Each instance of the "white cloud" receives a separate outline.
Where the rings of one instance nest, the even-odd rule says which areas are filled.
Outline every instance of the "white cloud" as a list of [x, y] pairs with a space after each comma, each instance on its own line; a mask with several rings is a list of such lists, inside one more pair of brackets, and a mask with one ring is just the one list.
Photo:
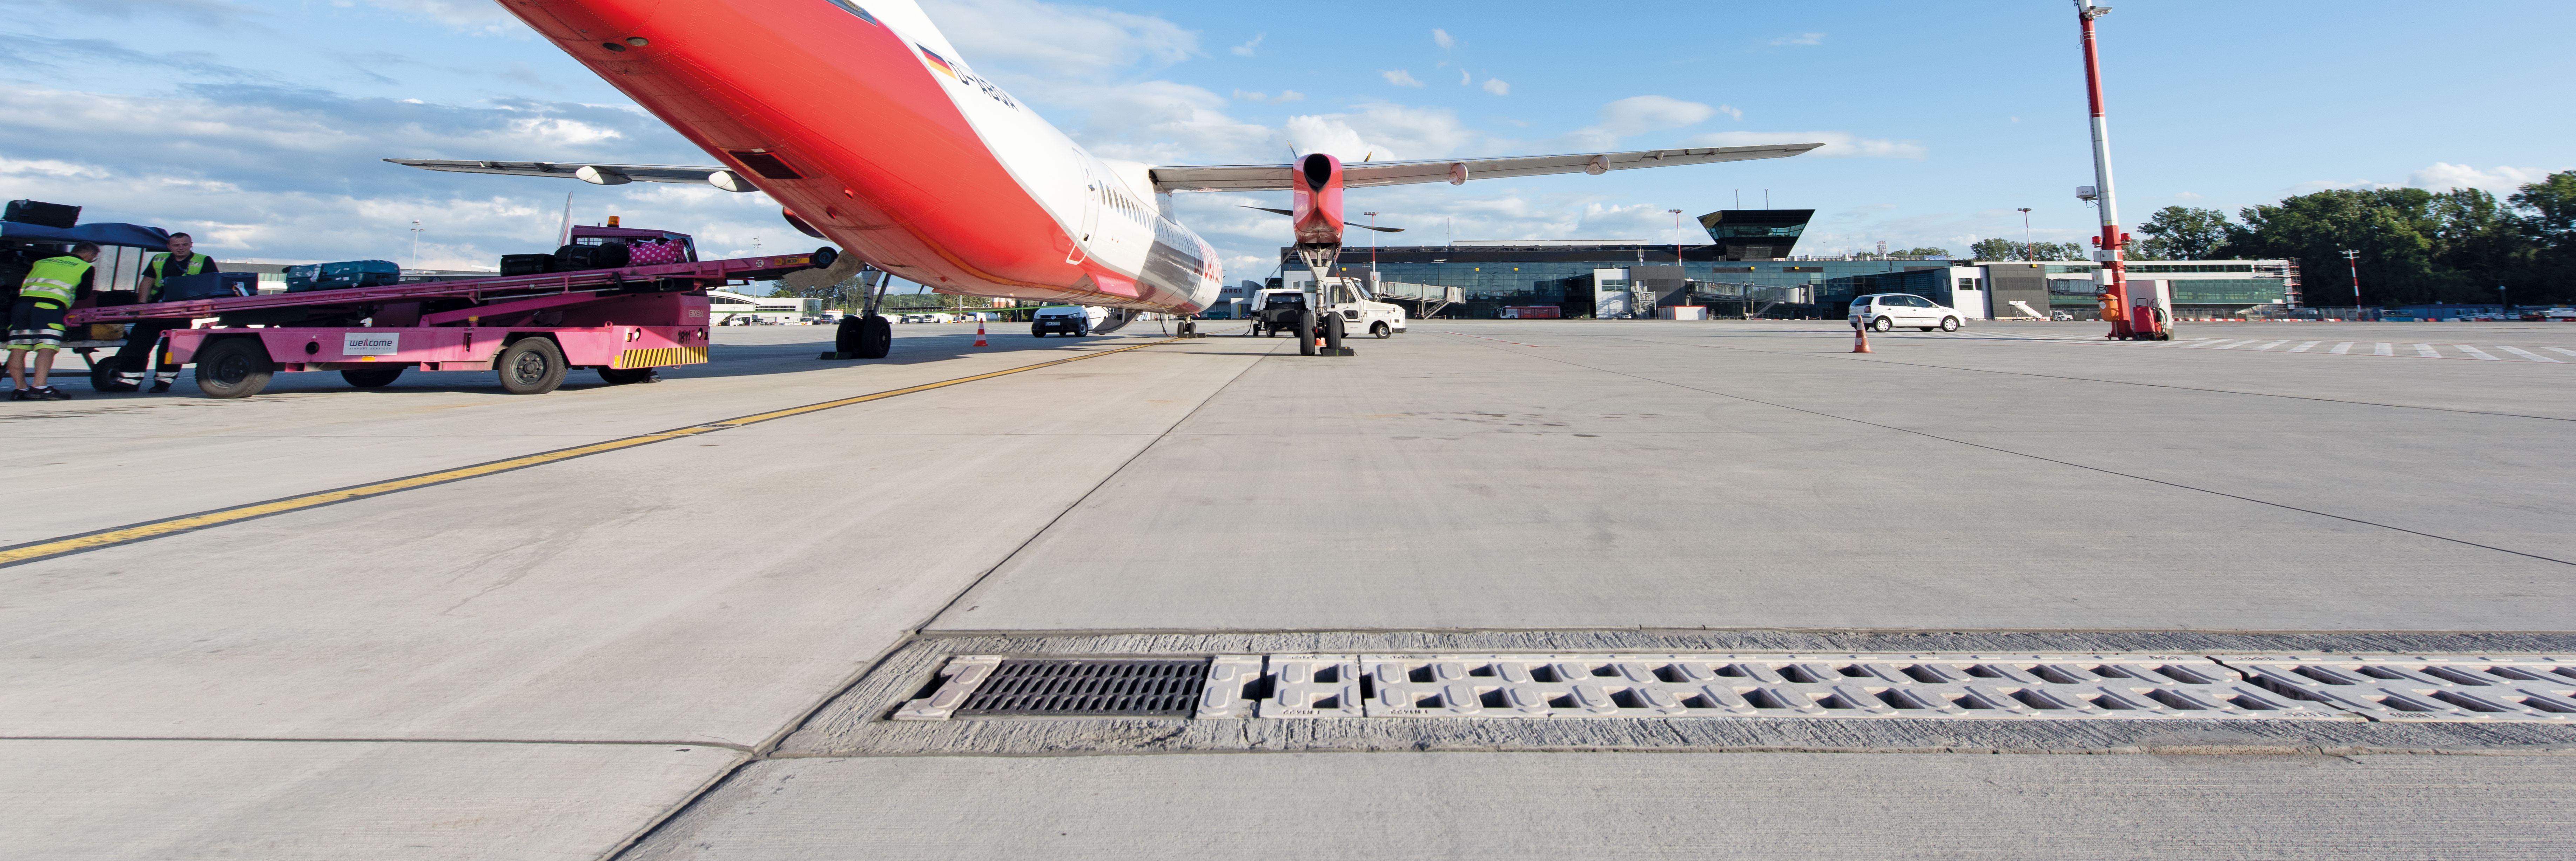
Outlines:
[[1025, 67], [1056, 75], [1099, 75], [1145, 63], [1165, 65], [1178, 62], [1198, 52], [1198, 35], [1162, 18], [1088, 7], [1064, 6], [1025, 0], [943, 0], [923, 8], [969, 61]]
[[1433, 39], [1436, 45], [1444, 49], [1454, 48], [1454, 38], [1443, 29], [1435, 28], [1432, 32]]
[[488, 34], [517, 31], [526, 32], [524, 24], [496, 3], [473, 0], [368, 0], [370, 5], [408, 14], [431, 18], [460, 29]]
[[2438, 191], [2460, 188], [2473, 188], [2500, 194], [2511, 194], [2521, 185], [2545, 180], [2553, 171], [2542, 168], [2523, 168], [2500, 166], [2488, 171], [2465, 165], [2437, 162], [2429, 167], [2413, 172], [2402, 185]]
[[1740, 122], [1743, 118], [1744, 111], [1728, 105], [1721, 105], [1716, 108], [1717, 112], [1727, 114], [1734, 120]]
[[1769, 44], [1776, 46], [1813, 46], [1820, 45], [1826, 34], [1821, 32], [1809, 32], [1787, 35], [1773, 39]]
[[1444, 109], [1409, 107], [1385, 103], [1370, 103], [1353, 113], [1292, 116], [1283, 129], [1299, 152], [1326, 152], [1348, 160], [1392, 160], [1434, 158], [1455, 154], [1468, 145], [1502, 148], [1461, 122], [1453, 113]]
[[1401, 86], [1420, 87], [1426, 86], [1416, 79], [1406, 70], [1382, 70], [1381, 75], [1388, 83]]
[[2176, 199], [2183, 200], [2195, 200], [2202, 199], [2203, 195], [2192, 192], [2185, 191], [2183, 192], [2178, 192], [2173, 195]]
[[1249, 41], [1240, 45], [1233, 46], [1229, 51], [1238, 56], [1254, 56], [1256, 47], [1266, 38], [1266, 33], [1257, 34]]
[[50, 6], [71, 12], [92, 14], [123, 20], [138, 18], [174, 19], [204, 26], [221, 28], [263, 17], [270, 13], [226, 0], [36, 0], [25, 5]]
[[[383, 164], [386, 156], [469, 157], [514, 153], [625, 163], [698, 163], [706, 157], [658, 122], [627, 107], [512, 101], [466, 107], [344, 97], [308, 90], [249, 86], [195, 87], [201, 98], [156, 98], [24, 86], [0, 89], [0, 112], [20, 120], [0, 126], [0, 170], [18, 196], [82, 202], [89, 220], [142, 223], [197, 233], [203, 246], [224, 259], [274, 262], [374, 258], [411, 262], [410, 220], [428, 226], [419, 262], [443, 268], [492, 268], [500, 255], [551, 248], [566, 191], [577, 191], [575, 215], [586, 224], [616, 213], [696, 234], [709, 254], [750, 253], [749, 236], [789, 236], [766, 194], [729, 194], [712, 188], [642, 184], [603, 189], [574, 182], [434, 173]], [[120, 124], [169, 130], [167, 135], [98, 135], [94, 130]]]
[[1748, 146], [1768, 144], [1821, 142], [1825, 145], [1801, 157], [1854, 157], [1922, 159], [1928, 155], [1928, 150], [1918, 142], [1884, 139], [1861, 139], [1848, 132], [1829, 131], [1805, 132], [1717, 132], [1694, 136], [1683, 142], [1688, 146]]
[[1510, 87], [1508, 83], [1497, 79], [1488, 78], [1482, 85], [1483, 90], [1498, 96], [1508, 95]]
[[0, 157], [0, 175], [25, 176], [60, 178], [106, 179], [111, 175], [103, 168], [97, 166], [52, 159], [22, 160]]
[[1281, 104], [1305, 100], [1305, 95], [1293, 90], [1283, 90], [1275, 99], [1262, 92], [1249, 92], [1239, 89], [1235, 89], [1232, 94], [1235, 99], [1259, 103]]
[[1461, 86], [1471, 85], [1473, 81], [1472, 73], [1462, 68], [1459, 70], [1461, 77]]
[[1599, 111], [1599, 124], [1574, 131], [1565, 138], [1570, 146], [1586, 149], [1599, 149], [1614, 146], [1622, 138], [1644, 133], [1685, 127], [1705, 120], [1715, 113], [1715, 109], [1703, 104], [1657, 95], [1631, 97], [1610, 102]]

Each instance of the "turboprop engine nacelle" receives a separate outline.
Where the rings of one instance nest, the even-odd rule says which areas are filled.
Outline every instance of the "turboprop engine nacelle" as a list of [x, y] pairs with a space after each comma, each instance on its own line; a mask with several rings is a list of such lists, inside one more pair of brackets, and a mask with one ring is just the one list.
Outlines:
[[1291, 184], [1295, 238], [1298, 245], [1341, 245], [1344, 231], [1343, 206], [1343, 170], [1341, 162], [1331, 154], [1315, 153], [1304, 157], [1296, 164], [1296, 175]]

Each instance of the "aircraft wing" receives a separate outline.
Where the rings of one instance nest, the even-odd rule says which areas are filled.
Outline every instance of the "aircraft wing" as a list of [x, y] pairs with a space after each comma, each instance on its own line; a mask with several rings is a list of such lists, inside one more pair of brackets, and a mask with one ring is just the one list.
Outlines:
[[469, 160], [384, 159], [391, 163], [435, 171], [572, 178], [603, 185], [623, 184], [629, 182], [652, 182], [713, 185], [731, 191], [757, 190], [728, 168], [715, 166], [630, 165]]
[[[1581, 172], [1596, 174], [1617, 170], [1788, 157], [1819, 148], [1822, 142], [1735, 147], [1714, 147], [1496, 158], [1343, 163], [1344, 188], [1474, 179], [1505, 178]], [[1266, 191], [1291, 189], [1294, 167], [1288, 163], [1267, 165], [1161, 166], [1149, 169], [1157, 193], [1204, 191]]]

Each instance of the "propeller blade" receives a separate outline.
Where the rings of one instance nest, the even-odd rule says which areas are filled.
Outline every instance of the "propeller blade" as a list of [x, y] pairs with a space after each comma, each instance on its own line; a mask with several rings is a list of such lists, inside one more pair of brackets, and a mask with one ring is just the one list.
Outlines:
[[1260, 207], [1254, 206], [1244, 205], [1239, 208], [1246, 208], [1293, 217], [1295, 213], [1291, 210]]

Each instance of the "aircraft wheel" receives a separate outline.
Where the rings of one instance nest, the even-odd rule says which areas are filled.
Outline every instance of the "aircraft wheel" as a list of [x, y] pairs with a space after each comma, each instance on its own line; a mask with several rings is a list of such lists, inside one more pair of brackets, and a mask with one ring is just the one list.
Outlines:
[[1324, 336], [1326, 346], [1335, 351], [1336, 356], [1343, 346], [1345, 329], [1344, 318], [1336, 313], [1329, 316], [1326, 322]]
[[1300, 354], [1306, 356], [1319, 355], [1315, 342], [1316, 320], [1314, 311], [1300, 311], [1298, 320], [1299, 324], [1295, 334], [1299, 344]]
[[873, 359], [884, 358], [890, 353], [892, 335], [890, 322], [882, 316], [872, 316], [862, 320], [861, 340], [857, 354], [860, 358]]

